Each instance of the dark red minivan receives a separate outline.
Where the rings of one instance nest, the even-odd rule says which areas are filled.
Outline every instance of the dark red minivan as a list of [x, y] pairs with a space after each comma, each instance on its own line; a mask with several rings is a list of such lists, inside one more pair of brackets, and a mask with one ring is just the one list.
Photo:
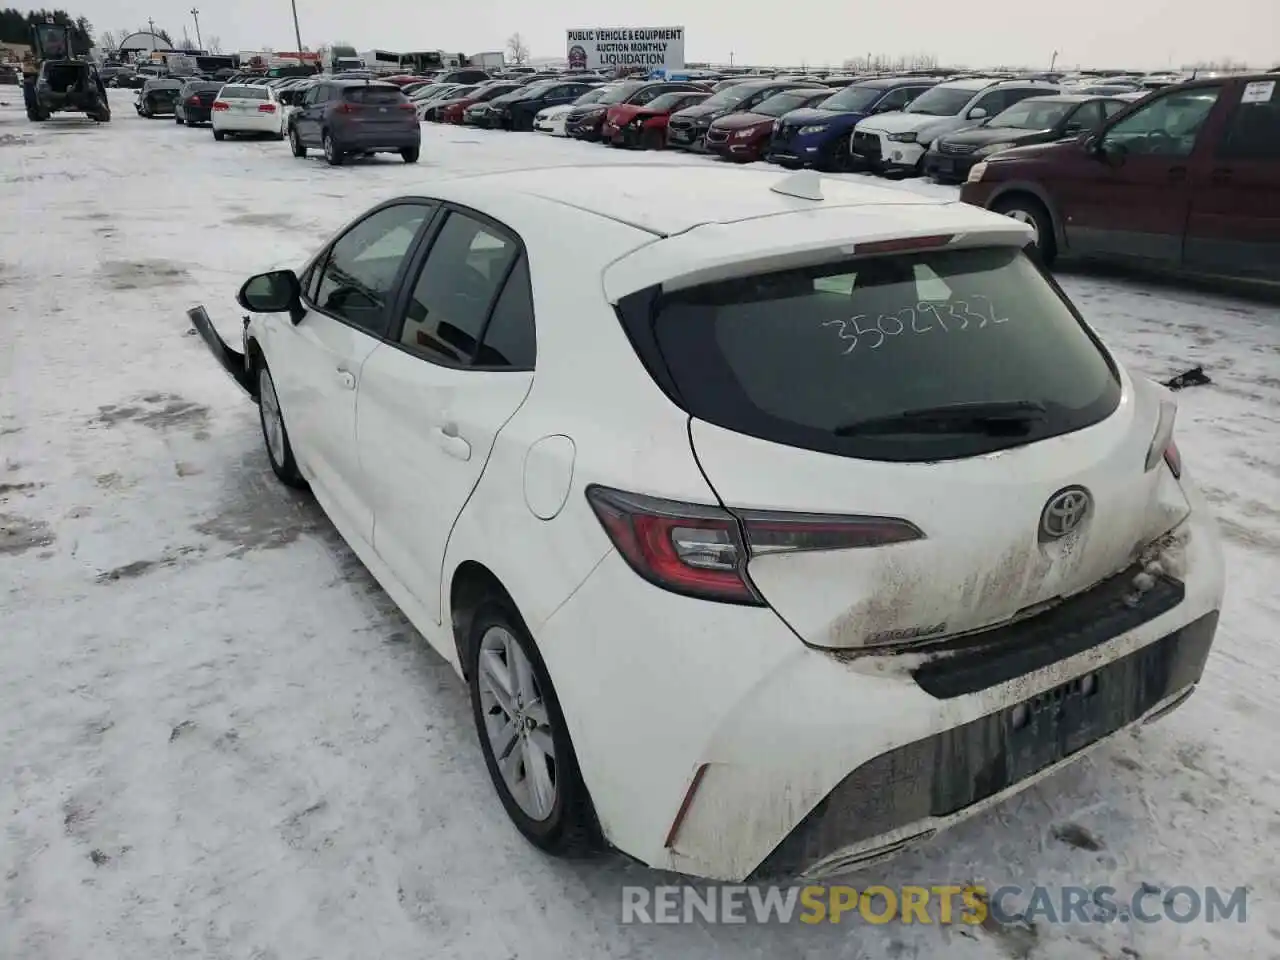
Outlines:
[[1162, 89], [1113, 117], [1098, 133], [1075, 140], [1010, 149], [975, 165], [961, 193], [961, 199], [1031, 224], [1046, 263], [1058, 256], [1096, 258], [1194, 274], [1280, 283], [1280, 78], [1273, 73], [1190, 81]]

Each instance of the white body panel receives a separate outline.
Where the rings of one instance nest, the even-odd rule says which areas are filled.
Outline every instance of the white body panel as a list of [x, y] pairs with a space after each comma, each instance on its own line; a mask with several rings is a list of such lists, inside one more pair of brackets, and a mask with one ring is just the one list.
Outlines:
[[[285, 107], [279, 102], [274, 89], [259, 84], [256, 89], [265, 90], [268, 100], [234, 97], [234, 87], [229, 85], [220, 91], [210, 115], [213, 131], [225, 133], [250, 133], [280, 135], [285, 130], [286, 114]], [[218, 109], [218, 104], [226, 104], [228, 109]]]
[[[1163, 463], [1146, 476], [1141, 469], [1159, 392], [1124, 376], [1120, 409], [1093, 427], [994, 456], [937, 464], [872, 464], [771, 444], [694, 421], [662, 392], [642, 364], [609, 302], [647, 286], [732, 275], [889, 237], [956, 234], [961, 244], [1025, 242], [1026, 228], [978, 209], [824, 180], [825, 201], [804, 200], [769, 191], [784, 178], [775, 173], [666, 167], [629, 171], [624, 193], [613, 169], [577, 168], [470, 177], [436, 183], [421, 192], [482, 211], [521, 237], [529, 260], [537, 333], [536, 373], [447, 370], [313, 313], [294, 326], [287, 315], [256, 315], [245, 334], [266, 352], [300, 467], [343, 536], [436, 650], [458, 668], [450, 587], [463, 564], [482, 564], [510, 593], [553, 678], [587, 787], [607, 841], [652, 866], [723, 879], [744, 879], [850, 771], [888, 750], [994, 713], [1139, 649], [1221, 606], [1224, 574], [1213, 520], [1191, 484], [1174, 480]], [[897, 594], [884, 628], [943, 615], [960, 630], [998, 621], [1032, 598], [1070, 590], [1114, 572], [1167, 520], [1192, 508], [1166, 558], [1187, 590], [1178, 607], [1087, 651], [975, 693], [938, 700], [909, 676], [909, 656], [846, 658], [801, 641], [831, 636], [853, 607], [888, 596], [880, 549], [755, 558], [750, 569], [773, 606], [737, 606], [677, 595], [644, 581], [619, 555], [585, 497], [592, 483], [698, 505], [726, 501], [776, 510], [849, 512], [851, 487], [861, 491], [857, 507], [919, 519], [936, 539], [902, 545], [917, 585], [936, 577], [937, 587]], [[1114, 495], [1077, 557], [1056, 557], [1033, 584], [1030, 552], [1013, 553], [1015, 514], [1041, 504], [1049, 491], [1081, 479]], [[697, 771], [707, 766], [674, 841], [667, 838]], [[972, 808], [910, 828], [934, 829], [974, 812]], [[1016, 567], [998, 592], [978, 584]], [[980, 506], [969, 514], [952, 509], [957, 493]], [[969, 596], [959, 585], [967, 571], [975, 585]]]

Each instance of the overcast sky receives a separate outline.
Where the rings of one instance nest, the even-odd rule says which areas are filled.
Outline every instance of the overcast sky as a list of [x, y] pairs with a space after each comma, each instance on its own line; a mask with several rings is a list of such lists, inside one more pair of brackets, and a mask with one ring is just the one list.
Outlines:
[[[1056, 48], [1059, 65], [1106, 66], [1154, 69], [1226, 58], [1268, 68], [1280, 62], [1280, 0], [1213, 0], [1208, 4], [1181, 0], [1075, 0], [1060, 4], [1028, 3], [1024, 0], [918, 0], [860, 5], [834, 0], [789, 0], [785, 3], [744, 0], [633, 0], [623, 4], [580, 0], [449, 0], [443, 3], [412, 3], [401, 0], [297, 0], [302, 39], [309, 47], [346, 39], [359, 49], [444, 50], [472, 53], [500, 49], [513, 32], [520, 32], [535, 56], [565, 56], [565, 30], [572, 27], [686, 27], [686, 60], [737, 63], [837, 65], [852, 56], [929, 53], [944, 63], [978, 66], [1026, 64], [1047, 68]], [[198, 0], [202, 39], [219, 38], [224, 49], [293, 49], [295, 42], [289, 0]], [[179, 40], [184, 25], [194, 38], [189, 2], [174, 0], [152, 6], [125, 0], [82, 0], [72, 12], [86, 15], [98, 31], [145, 28], [147, 16]]]

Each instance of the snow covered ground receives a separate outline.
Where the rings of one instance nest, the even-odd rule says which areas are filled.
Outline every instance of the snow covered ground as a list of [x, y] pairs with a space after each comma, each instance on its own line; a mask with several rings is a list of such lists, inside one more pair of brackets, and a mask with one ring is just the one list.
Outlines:
[[300, 259], [342, 222], [383, 197], [419, 189], [449, 172], [582, 162], [674, 162], [546, 138], [427, 127], [419, 166], [388, 158], [337, 169], [292, 158], [285, 143], [214, 142], [208, 131], [135, 118], [129, 91], [112, 92], [116, 121], [101, 128], [73, 118], [28, 125], [15, 88], [0, 113], [0, 951], [2, 960], [201, 958], [260, 960], [719, 958], [1091, 958], [1252, 957], [1280, 955], [1276, 846], [1280, 839], [1280, 773], [1275, 765], [1280, 653], [1280, 308], [1097, 274], [1064, 276], [1066, 288], [1117, 352], [1138, 371], [1161, 378], [1203, 361], [1215, 383], [1183, 392], [1178, 442], [1221, 519], [1229, 567], [1228, 602], [1202, 688], [1182, 710], [858, 882], [1157, 886], [1248, 886], [1247, 922], [988, 927], [620, 927], [620, 886], [661, 880], [613, 855], [571, 865], [540, 856], [510, 828], [485, 774], [462, 685], [416, 635], [311, 504], [274, 484], [262, 453], [254, 412], [188, 329], [184, 309], [202, 301], [229, 335], [238, 325], [232, 296], [246, 274]]

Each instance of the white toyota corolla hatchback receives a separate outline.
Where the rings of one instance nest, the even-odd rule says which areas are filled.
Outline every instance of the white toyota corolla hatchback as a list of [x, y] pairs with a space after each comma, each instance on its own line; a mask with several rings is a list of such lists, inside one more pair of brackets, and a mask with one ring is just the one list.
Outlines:
[[517, 829], [542, 849], [561, 854], [604, 842], [652, 866], [717, 879], [827, 876], [897, 851], [1021, 789], [1122, 730], [1179, 705], [1200, 681], [1223, 597], [1223, 570], [1215, 525], [1177, 453], [1172, 394], [1122, 368], [1050, 277], [1028, 257], [1026, 226], [971, 206], [803, 174], [693, 167], [608, 165], [484, 175], [442, 182], [363, 212], [299, 270], [253, 276], [238, 297], [248, 311], [241, 352], [220, 340], [202, 307], [190, 316], [222, 364], [259, 404], [267, 457], [281, 481], [308, 486], [348, 543], [416, 626], [468, 682], [479, 739], [496, 791]]

